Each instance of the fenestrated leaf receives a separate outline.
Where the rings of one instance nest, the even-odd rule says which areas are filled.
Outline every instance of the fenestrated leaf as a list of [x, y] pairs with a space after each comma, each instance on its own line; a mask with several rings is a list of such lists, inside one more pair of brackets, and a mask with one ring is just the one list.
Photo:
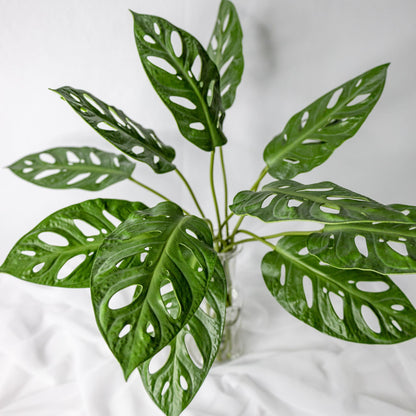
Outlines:
[[163, 19], [155, 16], [133, 13], [136, 44], [144, 68], [155, 90], [172, 113], [183, 136], [191, 142], [203, 150], [210, 151], [215, 147], [224, 145], [227, 141], [221, 130], [223, 114], [220, 91], [220, 77], [216, 66], [211, 60], [202, 46], [193, 36]]
[[24, 157], [8, 167], [18, 176], [34, 184], [49, 188], [61, 189], [76, 188], [93, 191], [97, 191], [130, 177], [134, 169], [135, 165], [122, 155], [118, 155], [106, 152], [90, 147], [60, 147], [46, 150], [42, 152], [29, 155]]
[[157, 137], [153, 130], [147, 129], [131, 119], [120, 110], [103, 102], [88, 92], [80, 89], [76, 89], [68, 86], [65, 86], [52, 91], [57, 92], [76, 112], [80, 116], [96, 131], [104, 138], [120, 150], [135, 160], [145, 163], [151, 167], [155, 172], [160, 174], [174, 170], [175, 166], [172, 162], [175, 156], [175, 152], [173, 148], [162, 143]]
[[262, 272], [267, 287], [280, 304], [290, 313], [302, 321], [324, 333], [349, 341], [374, 344], [391, 344], [407, 340], [416, 336], [416, 311], [407, 298], [387, 275], [361, 270], [343, 270], [321, 264], [317, 258], [307, 253], [305, 237], [290, 236], [282, 238], [277, 244], [275, 250], [266, 254], [262, 262]]
[[[163, 202], [154, 207], [133, 214], [110, 235], [106, 239], [97, 254], [92, 273], [92, 297], [97, 323], [111, 350], [120, 363], [127, 378], [134, 369], [150, 358], [168, 344], [182, 329], [193, 315], [204, 297], [208, 283], [213, 273], [217, 256], [212, 247], [212, 236], [206, 222], [194, 216], [184, 216], [182, 210], [176, 205], [170, 202]], [[112, 306], [112, 301], [130, 288], [133, 292], [123, 306]], [[177, 306], [176, 310], [164, 305], [163, 296], [171, 292]]]
[[383, 90], [388, 64], [379, 66], [368, 71], [334, 89], [320, 98], [292, 117], [287, 124], [282, 132], [273, 139], [266, 147], [263, 155], [268, 168], [269, 174], [278, 179], [289, 179], [302, 172], [308, 171], [324, 162], [338, 146], [354, 135], [365, 120], [378, 100]]
[[410, 224], [411, 220], [400, 211], [390, 206], [383, 205], [369, 198], [327, 181], [313, 184], [305, 185], [292, 180], [279, 180], [266, 185], [259, 192], [245, 191], [239, 192], [235, 197], [230, 209], [240, 216], [245, 214], [257, 217], [266, 222], [289, 220], [311, 220], [326, 223], [344, 223], [362, 221], [385, 221]]
[[373, 223], [368, 221], [367, 223], [359, 223], [328, 225], [324, 228], [322, 233], [316, 233], [311, 235], [308, 240], [308, 248], [311, 254], [318, 256], [321, 260], [334, 266], [346, 269], [354, 268], [377, 271], [383, 273], [416, 273], [416, 223], [405, 223], [401, 224], [390, 222]]
[[237, 12], [233, 4], [227, 0], [222, 0], [219, 10], [215, 27], [209, 43], [207, 51], [209, 56], [216, 65], [220, 73], [220, 82], [222, 101], [224, 109], [228, 109], [234, 101], [237, 87], [241, 81], [244, 65], [242, 46], [242, 40], [243, 36], [241, 27]]
[[62, 287], [90, 287], [90, 274], [95, 253], [107, 234], [113, 231], [118, 223], [125, 220], [135, 210], [147, 208], [143, 203], [111, 199], [93, 199], [69, 206], [53, 213], [41, 222], [18, 241], [8, 255], [0, 271], [31, 282], [46, 285]]
[[[210, 282], [204, 300], [188, 323], [166, 347], [167, 351], [162, 351], [151, 359], [142, 364], [139, 369], [145, 388], [158, 406], [166, 415], [177, 416], [187, 407], [199, 389], [214, 361], [221, 341], [225, 318], [225, 305], [226, 291], [225, 276], [219, 261], [217, 261], [213, 277]], [[164, 365], [160, 367], [162, 359], [161, 355], [165, 353], [168, 357]]]

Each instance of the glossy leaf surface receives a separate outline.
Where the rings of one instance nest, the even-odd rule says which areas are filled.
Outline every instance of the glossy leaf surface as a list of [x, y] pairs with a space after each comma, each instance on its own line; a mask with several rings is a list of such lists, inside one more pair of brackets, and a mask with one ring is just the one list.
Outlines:
[[281, 239], [277, 244], [275, 250], [266, 254], [262, 262], [262, 271], [265, 282], [271, 293], [286, 310], [297, 318], [320, 331], [342, 339], [355, 342], [388, 344], [400, 342], [416, 336], [416, 311], [407, 298], [388, 276], [369, 271], [355, 270], [343, 270], [321, 264], [317, 258], [307, 253], [305, 237], [292, 236]]
[[[199, 307], [188, 323], [166, 347], [167, 351], [163, 351], [140, 366], [139, 369], [145, 388], [158, 406], [167, 416], [178, 416], [191, 401], [199, 389], [214, 361], [219, 347], [224, 326], [225, 316], [226, 283], [224, 273], [218, 260], [212, 279], [208, 286], [204, 301]], [[162, 353], [168, 354], [166, 361], [159, 369]]]
[[26, 156], [16, 162], [9, 167], [17, 176], [34, 184], [49, 188], [62, 189], [76, 188], [93, 191], [97, 191], [130, 177], [135, 167], [136, 166], [123, 156], [110, 153], [89, 147], [61, 147], [47, 150]]
[[362, 221], [369, 221], [412, 222], [409, 218], [400, 211], [396, 210], [390, 206], [383, 205], [369, 198], [327, 181], [313, 184], [305, 185], [292, 180], [279, 180], [266, 185], [259, 192], [245, 191], [239, 192], [235, 197], [230, 209], [239, 216], [246, 214], [257, 217], [266, 222], [289, 220], [311, 220], [326, 223], [340, 223]]
[[[97, 254], [92, 274], [92, 297], [97, 323], [111, 350], [120, 363], [127, 378], [134, 369], [162, 349], [179, 333], [196, 311], [205, 295], [208, 283], [212, 276], [216, 259], [216, 254], [212, 247], [212, 237], [206, 222], [194, 216], [184, 216], [182, 211], [175, 203], [163, 202], [154, 207], [133, 214], [110, 235], [106, 239]], [[125, 303], [114, 306], [112, 302], [126, 292], [130, 293]], [[165, 304], [163, 296], [169, 293], [174, 304], [174, 308]]]
[[223, 114], [220, 91], [220, 77], [217, 69], [202, 46], [194, 37], [163, 19], [155, 16], [133, 13], [136, 43], [143, 66], [155, 90], [173, 115], [183, 136], [191, 142], [203, 150], [210, 151], [216, 146], [221, 146], [227, 143], [221, 129]]
[[222, 0], [219, 10], [215, 27], [209, 43], [207, 51], [210, 57], [217, 67], [220, 74], [220, 81], [222, 101], [224, 109], [228, 109], [233, 104], [235, 97], [237, 88], [241, 81], [244, 67], [244, 62], [242, 46], [242, 41], [243, 35], [242, 30], [237, 12], [233, 4], [227, 0]]
[[104, 199], [93, 199], [69, 206], [53, 213], [41, 222], [18, 241], [9, 254], [1, 267], [0, 271], [31, 282], [46, 285], [62, 287], [90, 287], [90, 274], [95, 253], [107, 234], [111, 233], [115, 229], [117, 224], [124, 220], [135, 210], [147, 208], [144, 204], [122, 200]]
[[332, 90], [293, 116], [286, 125], [283, 131], [270, 142], [265, 149], [263, 157], [268, 167], [268, 173], [278, 179], [290, 179], [300, 173], [308, 171], [323, 163], [339, 145], [354, 135], [365, 120], [378, 100], [383, 90], [388, 65], [382, 65], [368, 71]]
[[378, 271], [382, 273], [416, 273], [416, 223], [401, 224], [389, 222], [370, 223], [357, 223], [326, 226], [322, 233], [312, 234], [308, 240], [308, 248], [311, 253], [317, 256], [323, 261], [337, 267], [346, 269], [355, 268]]
[[131, 119], [120, 110], [105, 103], [86, 91], [66, 86], [55, 90], [76, 112], [80, 116], [96, 131], [104, 138], [120, 150], [135, 160], [148, 164], [156, 173], [165, 173], [174, 170], [175, 166], [172, 162], [175, 156], [175, 151], [171, 147], [164, 144], [159, 140], [153, 130], [147, 129]]

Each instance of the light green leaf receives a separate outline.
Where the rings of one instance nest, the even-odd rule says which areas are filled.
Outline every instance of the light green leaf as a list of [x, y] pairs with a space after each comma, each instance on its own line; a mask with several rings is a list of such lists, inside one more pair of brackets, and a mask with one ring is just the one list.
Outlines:
[[311, 220], [326, 223], [340, 223], [377, 221], [402, 222], [407, 223], [412, 222], [406, 215], [390, 206], [383, 205], [369, 198], [327, 181], [313, 184], [305, 185], [292, 180], [279, 180], [266, 185], [259, 192], [245, 191], [239, 192], [235, 197], [230, 209], [239, 216], [245, 214], [257, 217], [266, 222], [289, 220]]
[[243, 34], [238, 15], [234, 5], [229, 0], [222, 0], [219, 10], [215, 27], [209, 43], [207, 51], [209, 56], [216, 65], [220, 73], [220, 81], [222, 101], [225, 110], [230, 108], [234, 101], [237, 87], [241, 81], [244, 67], [244, 61], [242, 47], [242, 42]]
[[291, 237], [282, 238], [277, 244], [275, 250], [266, 254], [262, 262], [262, 272], [267, 287], [280, 304], [292, 315], [320, 331], [342, 339], [355, 342], [375, 344], [391, 344], [404, 341], [416, 336], [416, 311], [407, 298], [387, 275], [361, 270], [343, 270], [321, 264], [317, 258], [307, 253], [305, 237]]
[[198, 147], [206, 151], [212, 151], [214, 147], [224, 145], [227, 141], [221, 130], [223, 114], [220, 91], [220, 77], [217, 69], [202, 46], [193, 36], [159, 17], [139, 14], [133, 12], [135, 37], [139, 54], [145, 70], [155, 90], [172, 113], [183, 136]]
[[96, 131], [104, 138], [120, 150], [135, 160], [148, 164], [157, 174], [165, 173], [175, 169], [175, 165], [171, 163], [176, 155], [174, 149], [169, 146], [163, 144], [157, 137], [153, 130], [147, 129], [142, 126], [128, 117], [120, 110], [103, 102], [86, 91], [66, 86], [53, 91], [57, 92], [76, 112], [80, 116]]
[[97, 191], [130, 177], [134, 169], [135, 165], [125, 158], [124, 156], [106, 152], [90, 147], [60, 147], [46, 150], [42, 152], [29, 155], [24, 157], [8, 167], [18, 176], [34, 184], [49, 188], [62, 189], [76, 188], [93, 191]]
[[90, 287], [90, 274], [95, 253], [107, 234], [111, 233], [119, 222], [123, 221], [135, 210], [147, 208], [144, 204], [122, 200], [106, 199], [93, 199], [69, 206], [53, 213], [41, 222], [18, 241], [8, 255], [0, 271], [31, 282], [45, 285], [63, 287]]
[[[158, 406], [166, 415], [177, 416], [187, 407], [199, 389], [207, 375], [215, 359], [219, 346], [224, 326], [225, 312], [226, 286], [224, 272], [219, 261], [217, 261], [213, 277], [210, 282], [204, 300], [188, 323], [168, 345], [158, 354], [141, 365], [139, 369], [145, 388]], [[167, 356], [166, 361], [163, 365], [163, 356]]]
[[327, 225], [321, 233], [316, 233], [311, 235], [308, 240], [308, 247], [309, 251], [323, 261], [337, 267], [348, 269], [354, 268], [377, 271], [381, 273], [416, 273], [416, 223], [399, 224], [390, 222], [373, 223], [362, 223]]
[[[205, 295], [208, 283], [212, 276], [217, 256], [212, 247], [212, 236], [206, 222], [194, 216], [184, 216], [182, 210], [176, 205], [170, 202], [163, 202], [154, 207], [133, 214], [110, 235], [106, 239], [97, 254], [92, 273], [92, 297], [97, 323], [111, 350], [122, 366], [126, 378], [142, 363], [150, 358], [168, 344], [179, 333], [196, 311]], [[176, 307], [172, 309], [164, 303], [163, 295], [172, 292]], [[130, 293], [125, 303], [117, 304], [116, 300], [126, 293]]]
[[292, 117], [287, 124], [282, 132], [266, 146], [263, 157], [268, 167], [269, 174], [278, 179], [289, 179], [299, 174], [310, 170], [324, 162], [338, 146], [354, 135], [365, 120], [378, 100], [383, 90], [388, 64], [379, 66], [368, 71], [334, 89], [320, 98]]

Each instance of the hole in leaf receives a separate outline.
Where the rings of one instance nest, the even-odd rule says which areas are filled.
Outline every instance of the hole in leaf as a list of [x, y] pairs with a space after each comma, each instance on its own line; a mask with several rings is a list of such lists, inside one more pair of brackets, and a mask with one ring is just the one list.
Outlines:
[[67, 159], [68, 163], [72, 164], [73, 163], [78, 163], [80, 162], [80, 158], [73, 152], [71, 151], [67, 151], [66, 154]]
[[112, 295], [108, 303], [108, 307], [113, 310], [121, 309], [131, 304], [135, 299], [139, 297], [141, 292], [143, 288], [141, 285], [133, 284], [120, 290]]
[[62, 247], [67, 246], [69, 245], [69, 241], [64, 237], [54, 232], [50, 232], [48, 231], [46, 232], [41, 232], [38, 236], [39, 240], [40, 240], [45, 243], [54, 246], [58, 246]]
[[347, 107], [353, 106], [361, 103], [367, 99], [371, 94], [369, 93], [365, 94], [361, 94], [356, 97], [347, 104]]
[[230, 38], [227, 38], [225, 42], [223, 44], [221, 50], [221, 52], [223, 55], [230, 42]]
[[230, 14], [228, 13], [224, 19], [222, 27], [222, 31], [225, 32], [229, 23], [230, 19]]
[[176, 75], [177, 72], [175, 68], [168, 62], [166, 60], [159, 57], [153, 56], [148, 56], [147, 59], [151, 64], [161, 69], [166, 72], [171, 74]]
[[287, 204], [289, 208], [294, 207], [300, 207], [298, 206], [302, 205], [303, 201], [301, 201], [294, 199], [290, 199]]
[[201, 369], [203, 368], [204, 360], [202, 355], [200, 351], [192, 334], [188, 333], [187, 333], [184, 338], [184, 342], [189, 356], [194, 364], [197, 368]]
[[354, 239], [354, 242], [357, 249], [360, 253], [362, 255], [365, 257], [368, 257], [368, 250], [366, 238], [360, 235], [356, 235]]
[[211, 106], [213, 99], [213, 94], [215, 86], [215, 80], [211, 80], [211, 81], [208, 88], [207, 93], [207, 102], [208, 106]]
[[320, 139], [312, 139], [308, 138], [310, 139], [305, 139], [302, 143], [303, 145], [314, 144], [321, 144], [326, 143], [326, 142]]
[[91, 175], [91, 172], [85, 172], [87, 173], [82, 173], [77, 175], [73, 178], [68, 181], [67, 184], [68, 185], [72, 185], [82, 181], [87, 178]]
[[387, 241], [387, 245], [393, 250], [397, 253], [403, 256], [408, 256], [408, 253], [406, 245], [402, 242], [392, 241]]
[[55, 175], [59, 173], [60, 173], [60, 169], [50, 169], [43, 171], [37, 174], [34, 178], [34, 180], [38, 180], [43, 179], [50, 176]]
[[302, 256], [309, 254], [308, 248], [306, 247], [302, 248], [301, 250], [299, 250], [298, 254]]
[[102, 212], [105, 218], [109, 221], [116, 227], [121, 223], [121, 220], [120, 220], [106, 210], [103, 210]]
[[221, 89], [221, 95], [223, 96], [230, 90], [231, 86], [231, 84], [226, 85], [224, 88]]
[[96, 127], [99, 129], [107, 131], [116, 131], [118, 130], [106, 122], [99, 122]]
[[186, 391], [188, 390], [188, 384], [184, 376], [181, 375], [179, 381], [180, 379], [180, 385], [183, 390]]
[[391, 310], [392, 309], [396, 311], [403, 311], [405, 309], [403, 305], [395, 304], [391, 306]]
[[119, 338], [123, 338], [125, 336], [131, 331], [132, 327], [132, 325], [130, 324], [128, 324], [124, 326], [118, 335]]
[[155, 155], [153, 157], [153, 163], [155, 164], [159, 163], [160, 159], [160, 157]]
[[286, 268], [284, 264], [281, 265], [280, 274], [280, 283], [283, 287], [284, 286], [286, 279]]
[[189, 127], [196, 130], [201, 131], [205, 130], [205, 125], [200, 122], [192, 122], [194, 123], [190, 123]]
[[86, 221], [78, 219], [74, 219], [73, 221], [77, 228], [87, 237], [97, 235], [101, 234], [99, 230], [88, 223]]
[[197, 107], [192, 101], [187, 98], [178, 96], [170, 96], [169, 99], [174, 103], [182, 107], [192, 110], [196, 109]]
[[206, 298], [204, 297], [199, 307], [206, 315], [212, 318], [216, 318], [216, 314], [215, 311], [208, 302]]
[[268, 196], [263, 200], [263, 201], [261, 205], [262, 210], [263, 209], [270, 205], [272, 201], [275, 197], [275, 195], [273, 194]]
[[324, 205], [320, 205], [320, 207], [319, 207], [322, 212], [332, 214], [339, 214], [340, 210], [339, 208], [335, 208]]
[[359, 79], [355, 85], [357, 87], [359, 87], [361, 85], [362, 81], [362, 79]]
[[40, 263], [36, 265], [32, 268], [32, 271], [35, 273], [37, 273], [44, 267], [45, 263], [43, 262], [41, 263]]
[[93, 152], [90, 152], [89, 158], [90, 156], [91, 162], [95, 165], [101, 165], [101, 161], [97, 155]]
[[167, 279], [166, 278], [163, 282], [161, 287], [160, 288], [160, 293], [162, 297], [167, 294], [173, 292], [174, 290], [172, 283]]
[[376, 293], [383, 292], [389, 290], [390, 286], [386, 283], [382, 281], [360, 281], [356, 283], [356, 286], [359, 290], [367, 292]]
[[83, 94], [84, 97], [87, 102], [102, 114], [105, 114], [105, 112], [97, 102], [92, 98], [86, 94]]
[[25, 165], [29, 165], [29, 166], [33, 165], [33, 162], [30, 160], [25, 160], [24, 163]]
[[218, 42], [216, 36], [214, 35], [211, 40], [211, 46], [214, 51], [218, 48]]
[[153, 24], [154, 30], [154, 32], [158, 35], [160, 35], [161, 31], [159, 25], [156, 23]]
[[146, 34], [145, 36], [144, 34], [143, 40], [148, 43], [153, 44], [157, 43], [155, 41], [150, 35]]
[[110, 174], [103, 174], [101, 175], [97, 178], [95, 182], [97, 183], [95, 184], [99, 184], [101, 183], [110, 176], [108, 175]]
[[82, 101], [79, 99], [79, 97], [72, 93], [68, 94], [70, 95], [72, 99], [73, 99], [79, 103]]
[[185, 231], [188, 235], [196, 239], [198, 239], [197, 234], [196, 236], [195, 232], [188, 228], [186, 228]]
[[319, 188], [314, 188], [304, 189], [301, 191], [305, 191], [310, 192], [308, 191], [315, 192], [326, 192], [331, 191], [334, 189], [331, 187], [323, 187]]
[[148, 254], [148, 252], [142, 252], [144, 253], [140, 253], [140, 261], [143, 263], [145, 260]]
[[171, 36], [171, 44], [173, 49], [176, 56], [179, 57], [182, 55], [183, 49], [182, 41], [180, 36], [177, 31], [172, 31]]
[[149, 322], [147, 327], [146, 329], [146, 333], [150, 335], [152, 337], [156, 336], [155, 335], [155, 333], [154, 326]]
[[397, 329], [401, 332], [402, 332], [402, 328], [401, 327], [397, 321], [393, 319], [391, 322], [396, 328]]
[[195, 79], [200, 80], [201, 78], [201, 74], [202, 64], [201, 57], [198, 55], [197, 55], [191, 67], [191, 71], [195, 78]]
[[86, 258], [86, 254], [80, 254], [71, 258], [67, 261], [65, 263], [58, 272], [57, 277], [58, 280], [62, 280], [69, 276], [72, 272], [74, 272], [76, 268], [82, 264]]
[[337, 103], [341, 94], [342, 94], [343, 88], [339, 88], [339, 89], [335, 91], [331, 97], [330, 101], [328, 103], [327, 108], [330, 109], [334, 107]]
[[50, 164], [54, 164], [56, 161], [55, 157], [54, 157], [50, 154], [46, 153], [42, 153], [39, 155], [39, 159], [43, 162]]
[[329, 292], [329, 298], [333, 309], [337, 316], [342, 320], [344, 319], [344, 303], [342, 297], [332, 292]]
[[373, 332], [377, 333], [381, 333], [381, 329], [379, 320], [377, 316], [373, 310], [369, 307], [366, 305], [362, 305], [361, 308], [361, 314], [364, 320], [367, 325]]
[[160, 370], [167, 362], [170, 356], [171, 350], [171, 349], [170, 345], [167, 345], [150, 360], [149, 367], [149, 372], [150, 374], [154, 374]]
[[36, 255], [36, 252], [34, 251], [28, 250], [25, 250], [21, 251], [21, 254], [27, 256], [34, 257], [32, 256]]
[[228, 69], [232, 63], [234, 59], [234, 56], [231, 57], [231, 58], [226, 61], [223, 65], [220, 70], [220, 76], [223, 77], [225, 73]]
[[309, 118], [309, 112], [307, 111], [305, 111], [302, 116], [301, 121], [301, 128], [304, 128]]
[[300, 162], [301, 161], [294, 159], [290, 158], [286, 158], [282, 160], [284, 161], [284, 162], [292, 164], [299, 164]]
[[23, 169], [23, 173], [29, 173], [33, 171], [33, 168], [29, 167]]
[[303, 278], [302, 282], [306, 300], [307, 304], [307, 305], [310, 309], [313, 305], [313, 285], [311, 280], [308, 276], [304, 275]]
[[144, 152], [144, 148], [140, 146], [136, 145], [131, 149], [133, 153], [137, 155], [142, 153]]
[[168, 390], [170, 385], [169, 381], [167, 381], [164, 385], [161, 392], [161, 395], [164, 396]]
[[119, 116], [118, 110], [112, 107], [108, 107], [109, 110], [113, 117], [116, 122], [117, 123], [122, 126], [126, 126], [126, 124], [122, 119], [120, 114]]

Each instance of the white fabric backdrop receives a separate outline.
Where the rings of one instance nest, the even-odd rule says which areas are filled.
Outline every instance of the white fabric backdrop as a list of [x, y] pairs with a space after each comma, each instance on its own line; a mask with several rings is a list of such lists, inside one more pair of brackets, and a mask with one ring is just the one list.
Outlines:
[[[416, 205], [414, 120], [416, 107], [415, 49], [416, 43], [416, 3], [412, 0], [294, 0], [237, 0], [245, 37], [246, 70], [235, 104], [227, 116], [225, 129], [231, 143], [224, 149], [231, 178], [231, 195], [252, 183], [262, 168], [262, 150], [269, 140], [280, 131], [289, 117], [326, 91], [378, 64], [392, 62], [382, 99], [356, 137], [344, 144], [326, 164], [298, 178], [303, 182], [329, 180], [385, 203], [399, 202]], [[6, 166], [24, 155], [57, 146], [86, 145], [112, 150], [111, 146], [101, 139], [48, 89], [66, 85], [87, 89], [108, 103], [116, 105], [144, 125], [155, 129], [161, 139], [176, 148], [178, 162], [205, 204], [210, 204], [207, 176], [208, 158], [179, 136], [174, 121], [148, 83], [136, 53], [129, 10], [160, 15], [196, 35], [206, 45], [219, 4], [205, 0], [149, 1], [118, 0], [12, 1], [0, 0], [0, 98], [1, 141], [0, 166]], [[245, 352], [239, 360], [213, 369], [184, 416], [283, 416], [330, 415], [387, 416], [416, 415], [416, 341], [388, 347], [355, 345], [324, 336], [288, 315], [267, 293], [258, 266], [265, 249], [253, 244], [242, 251], [238, 266], [245, 303], [242, 334]], [[55, 289], [33, 285], [1, 274], [0, 281], [0, 415], [4, 416], [134, 416], [152, 416], [161, 414], [146, 395], [137, 373], [125, 384], [121, 371], [95, 327], [88, 291]], [[0, 262], [18, 238], [51, 212], [73, 203], [98, 196], [142, 200], [150, 205], [159, 201], [130, 183], [121, 183], [96, 194], [80, 191], [54, 191], [27, 184], [3, 168], [0, 172], [1, 203], [0, 208]], [[188, 195], [172, 174], [156, 178], [147, 166], [138, 166], [134, 176], [160, 189], [185, 206], [193, 207]], [[416, 305], [416, 277], [397, 276], [393, 278], [408, 294]], [[250, 221], [246, 223], [266, 233], [279, 229]]]

